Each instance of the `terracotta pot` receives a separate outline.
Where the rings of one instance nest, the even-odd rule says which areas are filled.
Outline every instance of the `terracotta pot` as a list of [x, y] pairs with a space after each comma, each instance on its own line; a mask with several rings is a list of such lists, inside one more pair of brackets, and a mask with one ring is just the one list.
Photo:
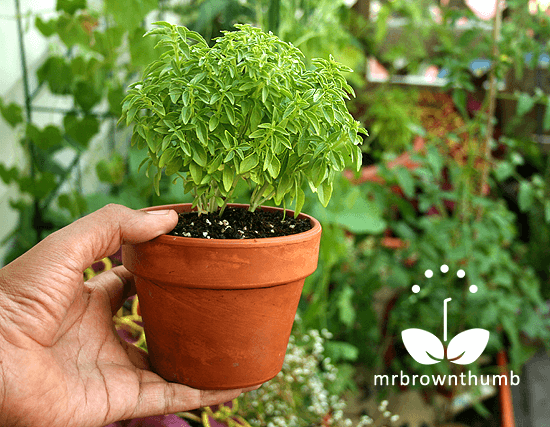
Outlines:
[[[180, 383], [201, 389], [233, 389], [261, 384], [272, 378], [281, 370], [291, 330], [305, 278], [314, 272], [317, 266], [321, 229], [320, 223], [312, 217], [300, 214], [311, 221], [313, 228], [305, 232], [289, 236], [257, 239], [233, 239], [221, 240], [162, 235], [146, 243], [122, 246], [123, 265], [134, 275], [143, 318], [149, 354], [153, 370], [168, 381]], [[191, 211], [190, 204], [151, 207], [144, 210], [174, 209], [178, 212]], [[246, 208], [246, 204], [230, 206]], [[272, 211], [282, 209], [265, 207]]]

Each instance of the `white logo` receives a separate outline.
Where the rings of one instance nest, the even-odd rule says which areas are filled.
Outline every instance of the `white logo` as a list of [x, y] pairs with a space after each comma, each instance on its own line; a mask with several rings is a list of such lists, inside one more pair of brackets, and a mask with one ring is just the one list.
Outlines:
[[[427, 331], [415, 328], [412, 328], [402, 331], [402, 339], [406, 349], [413, 358], [419, 363], [426, 365], [436, 364], [446, 359], [453, 363], [464, 365], [472, 363], [477, 360], [486, 348], [489, 338], [489, 331], [480, 328], [476, 328], [464, 331], [452, 338], [448, 345], [445, 353], [444, 345], [438, 337]], [[444, 337], [443, 341], [447, 343], [447, 303], [453, 299], [448, 298], [444, 300]], [[446, 265], [442, 265], [440, 269], [442, 273], [447, 273], [450, 268]], [[427, 278], [431, 278], [433, 274], [432, 270], [428, 270], [424, 273]], [[463, 278], [465, 274], [464, 270], [460, 270], [456, 273], [459, 278]], [[417, 294], [420, 290], [419, 285], [414, 285], [412, 290]], [[477, 292], [477, 286], [473, 285], [469, 289], [473, 293]]]

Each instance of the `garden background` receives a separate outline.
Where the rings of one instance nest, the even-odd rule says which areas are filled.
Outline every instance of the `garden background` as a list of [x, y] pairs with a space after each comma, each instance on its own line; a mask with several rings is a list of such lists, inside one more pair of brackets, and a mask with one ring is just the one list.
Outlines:
[[[300, 47], [309, 65], [312, 58], [330, 56], [355, 70], [347, 76], [356, 93], [348, 108], [371, 134], [364, 141], [363, 168], [360, 174], [346, 173], [337, 179], [329, 209], [308, 197], [303, 210], [319, 219], [324, 227], [318, 270], [306, 282], [283, 373], [263, 388], [226, 407], [181, 414], [178, 422], [191, 424], [314, 425], [442, 425], [456, 419], [470, 426], [507, 425], [533, 410], [535, 400], [511, 403], [508, 387], [373, 387], [373, 376], [403, 372], [422, 375], [460, 373], [465, 367], [444, 363], [424, 367], [413, 361], [401, 343], [401, 329], [416, 327], [441, 335], [442, 300], [452, 297], [448, 315], [451, 336], [470, 328], [484, 328], [492, 332], [483, 356], [467, 368], [478, 374], [498, 373], [507, 368], [519, 373], [534, 355], [543, 354], [549, 341], [547, 301], [550, 297], [550, 174], [548, 149], [550, 142], [550, 20], [547, 1], [508, 0], [501, 4], [479, 0], [358, 1], [346, 0], [49, 0], [40, 2], [5, 0], [0, 6], [1, 71], [0, 98], [2, 149], [0, 164], [1, 265], [6, 264], [58, 228], [113, 201], [133, 208], [189, 201], [182, 188], [162, 179], [160, 198], [138, 166], [144, 154], [129, 146], [129, 129], [117, 124], [126, 88], [155, 56], [153, 39], [142, 37], [154, 21], [163, 20], [188, 26], [211, 41], [236, 23], [252, 23]], [[130, 301], [115, 321], [128, 338], [143, 342], [135, 303]], [[115, 256], [96, 265], [85, 273], [90, 276], [118, 261]], [[422, 409], [423, 416], [411, 416], [411, 404]], [[148, 422], [169, 424], [175, 420], [161, 417]], [[428, 279], [424, 273], [431, 268], [436, 274]], [[444, 263], [452, 274], [439, 272]], [[467, 276], [453, 274], [462, 268]], [[418, 283], [421, 292], [410, 291]]]

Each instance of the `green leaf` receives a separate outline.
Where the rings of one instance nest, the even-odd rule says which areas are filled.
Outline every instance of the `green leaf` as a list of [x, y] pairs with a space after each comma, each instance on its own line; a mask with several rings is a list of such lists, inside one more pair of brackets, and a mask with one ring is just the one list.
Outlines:
[[305, 200], [305, 194], [301, 187], [301, 186], [296, 185], [296, 193], [295, 197], [296, 201], [295, 210], [295, 217], [299, 216], [298, 215], [301, 211], [303, 207]]
[[340, 189], [346, 197], [339, 197], [329, 220], [330, 222], [334, 223], [355, 234], [380, 234], [386, 229], [387, 225], [378, 206], [364, 195], [359, 188], [355, 187], [349, 190]]
[[258, 129], [256, 130], [250, 134], [249, 133], [249, 138], [254, 139], [263, 138], [266, 134], [267, 133], [266, 129]]
[[217, 127], [219, 123], [219, 119], [217, 115], [214, 115], [210, 118], [209, 123], [209, 130], [210, 132], [214, 131]]
[[124, 98], [124, 88], [121, 86], [117, 86], [109, 88], [107, 95], [109, 106], [109, 112], [115, 116], [120, 117], [122, 114], [122, 107], [121, 105]]
[[533, 187], [531, 183], [527, 181], [522, 181], [519, 186], [518, 201], [519, 207], [522, 212], [525, 212], [530, 209], [534, 201], [534, 192]]
[[224, 108], [231, 125], [235, 125], [235, 116], [234, 109], [232, 106], [225, 104], [224, 103]]
[[543, 120], [543, 129], [545, 132], [549, 130], [550, 130], [550, 97], [546, 106], [545, 113]]
[[226, 156], [223, 161], [223, 163], [227, 163], [233, 159], [236, 151], [232, 150]]
[[159, 168], [162, 168], [171, 161], [174, 156], [175, 156], [176, 152], [175, 148], [171, 147], [169, 147], [164, 151], [159, 160]]
[[345, 285], [342, 291], [338, 295], [336, 304], [338, 308], [339, 319], [342, 323], [348, 327], [352, 326], [355, 320], [356, 315], [356, 311], [353, 305], [353, 301], [355, 294], [353, 290], [349, 285]]
[[516, 113], [519, 117], [521, 117], [531, 110], [535, 104], [536, 100], [535, 98], [526, 93], [521, 93], [518, 98]]
[[234, 179], [234, 172], [230, 166], [226, 164], [224, 167], [222, 176], [223, 180], [223, 184], [225, 191], [230, 191], [232, 187]]
[[74, 93], [75, 102], [86, 112], [90, 111], [96, 104], [100, 102], [102, 97], [102, 93], [96, 89], [94, 85], [89, 82], [85, 81], [79, 81], [76, 85]]
[[394, 170], [397, 180], [399, 186], [403, 191], [407, 198], [412, 199], [415, 195], [415, 182], [409, 170], [401, 166], [394, 168]]
[[9, 184], [13, 181], [18, 179], [19, 177], [19, 170], [18, 168], [14, 166], [8, 169], [3, 163], [0, 163], [0, 178], [5, 184]]
[[207, 131], [205, 123], [201, 122], [200, 121], [197, 125], [196, 129], [196, 133], [199, 140], [203, 145], [207, 145]]
[[212, 161], [211, 161], [207, 167], [207, 174], [211, 175], [218, 170], [221, 165], [222, 161], [222, 155], [221, 153]]
[[201, 167], [193, 161], [189, 164], [189, 169], [193, 180], [197, 185], [201, 183], [203, 175], [203, 168]]
[[180, 118], [182, 120], [183, 124], [187, 124], [189, 121], [193, 113], [193, 110], [191, 106], [186, 106], [182, 108]]
[[207, 163], [207, 154], [204, 148], [201, 146], [195, 143], [194, 145], [193, 143], [193, 159], [198, 165], [202, 167], [206, 167]]
[[43, 21], [40, 16], [36, 16], [35, 23], [36, 28], [46, 37], [49, 37], [56, 33], [57, 26], [57, 21], [56, 19], [52, 19], [47, 21]]
[[439, 175], [440, 174], [443, 167], [443, 159], [441, 155], [436, 147], [430, 146], [428, 148], [426, 157], [431, 167], [433, 168], [435, 175]]
[[545, 200], [544, 204], [544, 208], [545, 218], [546, 223], [550, 224], [550, 200]]
[[65, 116], [63, 121], [65, 132], [70, 138], [70, 139], [78, 144], [78, 148], [87, 148], [89, 143], [93, 136], [95, 136], [99, 130], [99, 120], [94, 116], [86, 115], [81, 119], [77, 118], [77, 116], [73, 114], [69, 114]]
[[77, 191], [73, 191], [67, 194], [61, 194], [58, 198], [57, 202], [60, 208], [67, 210], [70, 214], [72, 218], [78, 218], [82, 216], [86, 211], [88, 206], [85, 198]]
[[317, 159], [313, 164], [312, 178], [313, 180], [312, 182], [314, 187], [317, 188], [319, 187], [325, 178], [326, 172], [326, 168], [322, 160], [321, 159]]
[[143, 37], [145, 30], [139, 27], [128, 35], [129, 48], [132, 66], [146, 66], [155, 60], [158, 56], [154, 48], [158, 38], [152, 37]]
[[116, 153], [109, 159], [103, 159], [99, 161], [96, 165], [96, 173], [100, 181], [103, 182], [115, 185], [120, 185], [123, 181], [125, 175], [126, 169], [124, 160], [120, 154]]
[[64, 44], [69, 48], [75, 45], [89, 46], [91, 37], [89, 32], [88, 34], [85, 29], [92, 27], [96, 24], [91, 15], [75, 14], [76, 15], [61, 14], [57, 20], [57, 34]]
[[77, 10], [82, 9], [86, 9], [87, 5], [85, 0], [57, 0], [56, 7], [56, 11], [63, 11], [71, 15], [73, 15]]
[[452, 98], [455, 105], [464, 118], [468, 116], [466, 103], [467, 101], [466, 91], [465, 91], [461, 89], [454, 89], [452, 93]]
[[60, 129], [55, 126], [51, 125], [46, 126], [43, 130], [39, 129], [34, 125], [28, 122], [26, 132], [27, 130], [27, 135], [33, 143], [35, 145], [41, 149], [46, 150], [50, 149], [54, 147], [62, 145], [62, 135]]
[[272, 178], [276, 179], [279, 174], [281, 166], [281, 164], [279, 160], [276, 156], [273, 156], [271, 162], [269, 162], [267, 169]]
[[50, 56], [37, 71], [37, 76], [40, 83], [47, 83], [52, 93], [61, 95], [70, 94], [73, 76], [71, 68], [64, 58], [56, 56]]
[[23, 122], [23, 117], [22, 108], [18, 105], [14, 103], [11, 103], [6, 106], [0, 103], [0, 112], [5, 121], [12, 127], [14, 127]]
[[244, 158], [246, 159], [244, 159], [241, 163], [239, 173], [243, 174], [249, 171], [254, 168], [258, 164], [259, 160], [258, 156], [254, 153]]
[[319, 200], [324, 207], [326, 207], [332, 195], [333, 187], [333, 185], [331, 181], [329, 184], [329, 182], [325, 180], [317, 189], [318, 195]]
[[495, 175], [498, 181], [502, 182], [514, 174], [514, 169], [513, 165], [509, 162], [505, 161], [501, 161], [498, 165], [494, 170]]
[[325, 345], [326, 352], [334, 362], [343, 361], [356, 361], [359, 355], [359, 351], [357, 347], [347, 342], [341, 341], [336, 341], [332, 340], [326, 342]]
[[132, 30], [135, 28], [140, 26], [145, 19], [149, 12], [153, 11], [158, 5], [158, 0], [129, 0], [125, 1], [115, 0], [105, 0], [105, 6], [108, 13], [112, 14], [116, 22], [125, 28]]
[[29, 176], [21, 177], [18, 183], [21, 192], [27, 193], [32, 195], [41, 200], [42, 200], [50, 194], [57, 185], [56, 181], [56, 177], [54, 174], [47, 172], [42, 172], [33, 179]]

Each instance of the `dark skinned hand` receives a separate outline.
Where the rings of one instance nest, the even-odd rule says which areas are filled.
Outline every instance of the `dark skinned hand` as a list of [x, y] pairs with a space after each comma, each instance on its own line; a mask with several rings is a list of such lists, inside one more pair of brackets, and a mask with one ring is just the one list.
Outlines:
[[229, 401], [247, 390], [205, 391], [167, 382], [148, 369], [148, 361], [145, 353], [121, 340], [115, 330], [112, 318], [127, 298], [135, 293], [132, 276], [122, 265], [83, 282], [83, 271], [95, 261], [115, 253], [121, 244], [143, 242], [170, 231], [177, 223], [177, 214], [173, 211], [147, 213], [115, 205], [109, 205], [50, 235], [26, 253], [0, 270], [0, 425], [34, 427], [102, 426], [120, 420], [179, 412]]

